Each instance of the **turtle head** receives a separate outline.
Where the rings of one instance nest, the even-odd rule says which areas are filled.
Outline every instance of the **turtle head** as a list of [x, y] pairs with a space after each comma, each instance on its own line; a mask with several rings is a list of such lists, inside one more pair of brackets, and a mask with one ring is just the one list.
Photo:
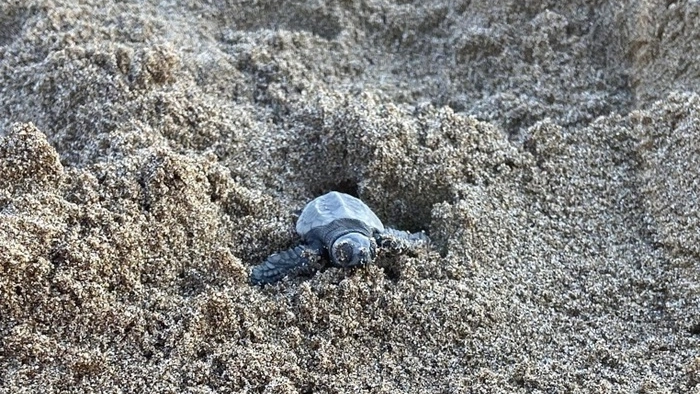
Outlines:
[[368, 237], [359, 233], [349, 233], [337, 238], [333, 244], [330, 253], [332, 262], [337, 266], [346, 267], [368, 264], [372, 262], [376, 255], [376, 242]]

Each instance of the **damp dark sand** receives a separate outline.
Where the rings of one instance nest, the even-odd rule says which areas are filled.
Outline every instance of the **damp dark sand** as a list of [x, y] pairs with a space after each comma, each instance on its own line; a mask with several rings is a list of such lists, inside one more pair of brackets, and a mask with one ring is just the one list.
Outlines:
[[[302, 393], [389, 392], [700, 393], [700, 2], [661, 2], [421, 1], [154, 1], [145, 4], [61, 1], [4, 1], [0, 4], [0, 392], [233, 392]], [[333, 189], [361, 196], [388, 225], [429, 232], [435, 245], [414, 255], [382, 256], [375, 265], [353, 271], [333, 269], [263, 288], [248, 286], [248, 270], [271, 253], [298, 242], [293, 230], [297, 210], [312, 198]]]

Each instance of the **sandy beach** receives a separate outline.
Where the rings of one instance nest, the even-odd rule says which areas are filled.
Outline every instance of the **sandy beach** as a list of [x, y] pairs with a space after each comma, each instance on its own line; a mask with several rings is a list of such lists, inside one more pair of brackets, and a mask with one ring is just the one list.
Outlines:
[[[0, 5], [0, 393], [210, 393], [700, 393], [700, 3], [696, 1], [425, 1], [390, 0], [309, 1], [233, 0], [131, 1], [1, 0]], [[334, 268], [260, 287], [249, 285], [249, 271], [271, 254], [299, 243], [294, 227], [299, 212], [309, 200], [333, 189], [360, 197], [388, 226], [429, 233], [433, 244], [412, 254], [381, 254], [374, 265], [348, 270]]]

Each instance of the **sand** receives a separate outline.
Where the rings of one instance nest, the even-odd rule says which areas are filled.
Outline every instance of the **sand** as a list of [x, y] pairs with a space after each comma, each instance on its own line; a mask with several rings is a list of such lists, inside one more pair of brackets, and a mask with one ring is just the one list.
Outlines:
[[[183, 1], [119, 2], [52, 0], [2, 1], [0, 8], [0, 392], [317, 393], [379, 392], [570, 393], [700, 393], [700, 3], [639, 1], [331, 1]], [[297, 243], [293, 221], [307, 200], [332, 189], [360, 196], [389, 226], [429, 232], [434, 244], [411, 255], [381, 255], [375, 265], [348, 271], [332, 268], [263, 288], [248, 285], [248, 272], [269, 254]]]

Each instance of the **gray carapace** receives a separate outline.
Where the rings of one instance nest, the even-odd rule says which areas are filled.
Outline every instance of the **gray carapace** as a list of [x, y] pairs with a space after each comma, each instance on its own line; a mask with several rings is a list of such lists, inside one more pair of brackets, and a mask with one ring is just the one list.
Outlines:
[[353, 267], [373, 262], [377, 254], [377, 248], [386, 248], [396, 252], [403, 252], [427, 243], [430, 239], [423, 233], [412, 233], [385, 227], [381, 221], [367, 205], [355, 197], [340, 192], [330, 192], [314, 199], [306, 205], [297, 221], [296, 230], [303, 240], [302, 244], [290, 249], [271, 255], [261, 264], [253, 268], [250, 277], [251, 283], [259, 285], [276, 282], [287, 276], [312, 273], [321, 267], [320, 261], [324, 259], [338, 267]]

